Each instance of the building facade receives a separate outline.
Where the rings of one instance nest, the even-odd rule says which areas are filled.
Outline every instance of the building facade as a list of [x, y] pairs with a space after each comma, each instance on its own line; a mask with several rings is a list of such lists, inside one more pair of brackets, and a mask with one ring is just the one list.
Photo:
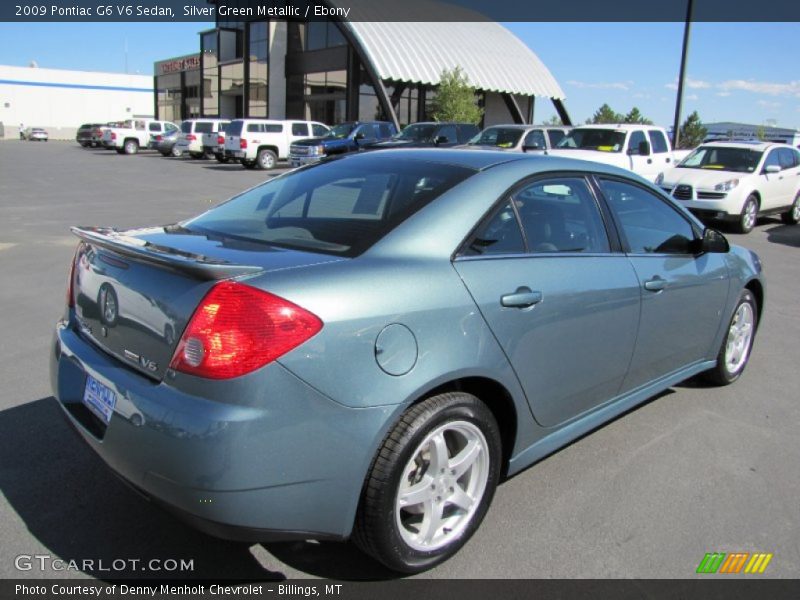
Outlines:
[[153, 100], [154, 93], [152, 76], [101, 72], [94, 72], [0, 65], [0, 122], [6, 138], [17, 138], [19, 125], [27, 127], [42, 127], [48, 131], [52, 139], [72, 139], [81, 124], [122, 120], [136, 116], [149, 116], [154, 114]]
[[[562, 90], [550, 72], [532, 51], [506, 29], [492, 21], [434, 22], [385, 20], [385, 3], [378, 9], [363, 1], [354, 7], [350, 19], [309, 21], [248, 17], [217, 16], [215, 29], [200, 33], [199, 74], [197, 66], [180, 72], [187, 82], [202, 80], [198, 102], [194, 99], [194, 82], [183, 87], [181, 105], [165, 90], [178, 88], [177, 72], [166, 74], [158, 71], [171, 61], [156, 63], [157, 110], [159, 118], [185, 118], [189, 116], [237, 118], [308, 119], [333, 124], [347, 120], [390, 120], [399, 125], [429, 119], [429, 110], [442, 70], [459, 67], [467, 75], [485, 112], [483, 124], [532, 122], [537, 97], [552, 101], [563, 121], [569, 123]], [[412, 20], [414, 6], [403, 5], [404, 14]], [[430, 15], [430, 3], [424, 3], [420, 14]], [[180, 115], [175, 114], [175, 106], [182, 106]], [[242, 0], [242, 9], [253, 4]], [[167, 77], [173, 77], [170, 86], [165, 83]]]

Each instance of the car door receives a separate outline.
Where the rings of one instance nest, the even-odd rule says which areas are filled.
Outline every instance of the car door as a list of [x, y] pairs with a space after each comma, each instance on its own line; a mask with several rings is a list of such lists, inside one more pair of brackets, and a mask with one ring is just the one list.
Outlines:
[[354, 133], [353, 138], [359, 146], [366, 146], [377, 141], [376, 125], [369, 123], [360, 125]]
[[641, 315], [636, 347], [622, 391], [630, 391], [659, 378], [706, 359], [713, 354], [712, 346], [721, 324], [729, 286], [728, 270], [725, 255], [715, 253], [695, 254], [696, 242], [701, 233], [680, 209], [654, 191], [629, 181], [598, 176], [599, 186], [613, 214], [624, 248], [637, 276], [641, 297]]
[[[787, 194], [785, 187], [785, 175], [782, 170], [779, 152], [779, 148], [773, 148], [767, 154], [760, 172], [759, 179], [759, 190], [761, 194], [760, 210], [770, 210], [784, 206], [788, 203], [785, 198]], [[780, 168], [781, 172], [768, 172], [767, 168], [771, 166]]]
[[556, 426], [616, 397], [623, 382], [634, 350], [639, 314], [640, 294], [634, 269], [619, 248], [617, 239], [607, 229], [599, 205], [586, 179], [578, 175], [540, 177], [521, 183], [476, 230], [453, 263], [517, 375], [537, 421], [544, 426]]
[[[630, 135], [628, 148], [631, 164], [631, 170], [643, 177], [652, 181], [659, 173], [663, 171], [663, 166], [655, 164], [652, 154], [652, 150], [643, 130], [634, 130]], [[649, 152], [645, 154], [640, 153], [640, 143], [645, 142], [649, 148]]]
[[672, 161], [673, 157], [670, 151], [670, 147], [665, 136], [664, 132], [656, 129], [652, 129], [647, 132], [649, 138], [653, 163], [655, 167], [656, 175], [673, 166]]
[[793, 203], [800, 181], [800, 170], [796, 158], [797, 154], [792, 148], [786, 147], [777, 149], [781, 170], [778, 180], [780, 185], [781, 207], [788, 207]]

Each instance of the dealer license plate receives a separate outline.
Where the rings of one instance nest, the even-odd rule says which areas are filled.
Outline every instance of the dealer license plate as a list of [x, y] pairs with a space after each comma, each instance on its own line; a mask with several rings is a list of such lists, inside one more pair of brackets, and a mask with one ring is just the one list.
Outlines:
[[116, 404], [116, 395], [112, 390], [89, 375], [87, 378], [83, 398], [83, 403], [99, 418], [107, 425], [110, 421], [112, 415]]

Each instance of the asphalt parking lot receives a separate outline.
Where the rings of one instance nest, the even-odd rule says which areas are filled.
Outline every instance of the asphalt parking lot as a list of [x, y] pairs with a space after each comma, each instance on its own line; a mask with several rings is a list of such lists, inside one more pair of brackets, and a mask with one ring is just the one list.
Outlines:
[[[68, 427], [51, 395], [47, 363], [52, 326], [63, 311], [67, 267], [76, 243], [68, 228], [75, 224], [125, 227], [171, 223], [192, 215], [270, 176], [266, 173], [208, 161], [165, 158], [149, 151], [133, 157], [59, 141], [40, 144], [0, 141], [0, 292], [3, 341], [0, 350], [0, 577], [175, 577], [244, 579], [322, 577], [353, 579], [393, 576], [350, 545], [306, 542], [250, 546], [217, 540], [198, 533], [144, 501], [118, 481]], [[800, 376], [797, 365], [800, 333], [800, 226], [789, 227], [770, 217], [748, 236], [728, 235], [731, 241], [758, 251], [765, 266], [768, 288], [765, 314], [749, 366], [739, 382], [723, 389], [688, 383], [675, 388], [564, 449], [500, 486], [485, 523], [465, 548], [451, 560], [420, 577], [449, 578], [692, 578], [705, 552], [767, 552], [775, 554], [764, 576], [800, 578]], [[67, 561], [193, 559], [192, 573], [101, 572], [94, 568], [65, 571], [17, 571], [14, 562], [18, 555], [47, 555]]]

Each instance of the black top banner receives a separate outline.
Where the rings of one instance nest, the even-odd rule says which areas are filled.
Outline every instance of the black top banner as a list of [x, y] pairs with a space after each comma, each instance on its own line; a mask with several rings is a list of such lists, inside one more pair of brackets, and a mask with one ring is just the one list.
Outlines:
[[504, 22], [520, 21], [543, 22], [683, 22], [689, 14], [694, 22], [800, 22], [800, 0], [663, 0], [659, 2], [647, 0], [452, 0], [443, 3], [436, 0], [100, 0], [51, 0], [47, 1], [11, 0], [0, 3], [0, 22], [166, 22], [189, 21], [242, 21], [272, 18], [310, 20], [336, 19], [355, 21], [431, 21], [448, 22], [490, 20]]

